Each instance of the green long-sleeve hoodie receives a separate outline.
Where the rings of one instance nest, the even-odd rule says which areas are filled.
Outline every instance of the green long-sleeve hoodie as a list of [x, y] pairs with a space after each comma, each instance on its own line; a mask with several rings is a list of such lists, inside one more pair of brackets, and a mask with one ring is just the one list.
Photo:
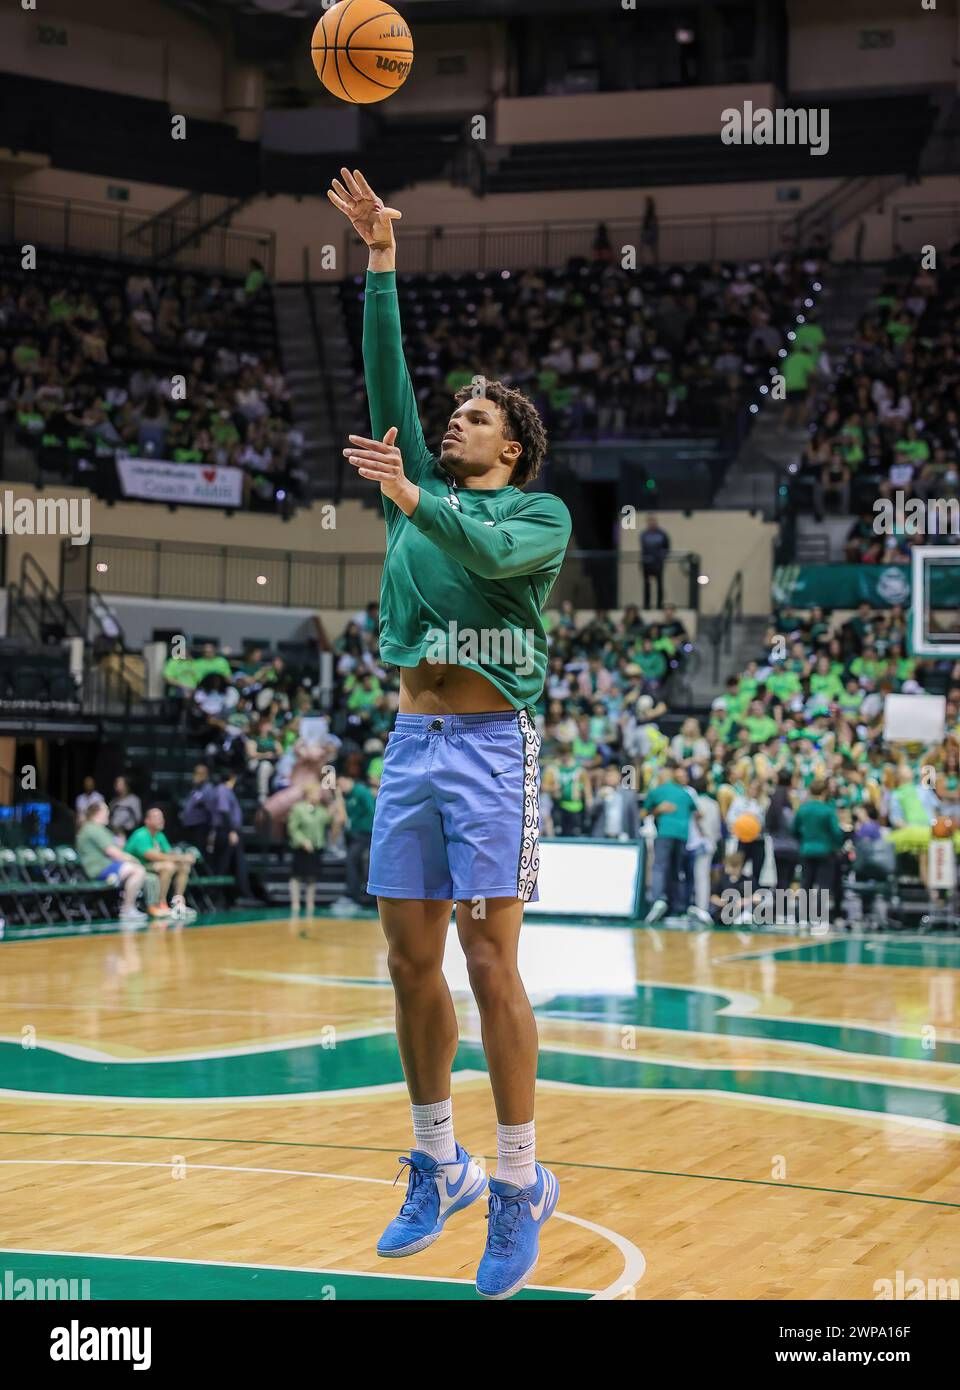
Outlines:
[[424, 659], [461, 665], [482, 673], [516, 707], [531, 710], [543, 692], [548, 652], [541, 611], [559, 572], [571, 532], [570, 514], [561, 500], [552, 494], [522, 491], [512, 486], [490, 490], [458, 488], [426, 445], [417, 414], [416, 400], [403, 355], [395, 272], [367, 272], [364, 310], [363, 355], [372, 431], [378, 439], [396, 425], [406, 478], [420, 486], [420, 502], [410, 518], [384, 497], [387, 541], [380, 596], [380, 651], [386, 662], [411, 668]]

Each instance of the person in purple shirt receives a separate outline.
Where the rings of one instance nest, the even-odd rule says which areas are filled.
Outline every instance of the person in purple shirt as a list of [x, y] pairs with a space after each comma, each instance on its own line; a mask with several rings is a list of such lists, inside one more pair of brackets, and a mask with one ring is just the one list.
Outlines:
[[260, 900], [255, 898], [250, 883], [245, 858], [242, 836], [243, 814], [235, 789], [237, 778], [236, 772], [231, 772], [215, 787], [212, 811], [212, 825], [214, 836], [213, 858], [216, 872], [222, 874], [233, 873], [238, 896], [234, 900], [233, 906], [259, 905]]

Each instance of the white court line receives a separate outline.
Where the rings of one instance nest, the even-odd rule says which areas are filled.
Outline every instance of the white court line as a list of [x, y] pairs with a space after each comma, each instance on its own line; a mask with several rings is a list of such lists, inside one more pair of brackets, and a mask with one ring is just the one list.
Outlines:
[[[641, 1280], [647, 1266], [643, 1252], [624, 1236], [594, 1222], [555, 1210], [554, 1216], [593, 1232], [613, 1245], [623, 1255], [624, 1267], [620, 1278], [602, 1290], [597, 1291], [575, 1288], [570, 1291], [590, 1294], [590, 1301], [614, 1300]], [[294, 1170], [228, 1165], [199, 1164], [186, 1161], [183, 1168], [197, 1170], [283, 1175], [393, 1186], [396, 1180], [305, 1170]], [[170, 1172], [171, 1162], [53, 1159], [1, 1159], [0, 1166], [71, 1166], [152, 1168]], [[363, 1271], [325, 1268], [318, 1271], [299, 1268], [298, 1272], [337, 1273], [366, 1277], [423, 1279], [427, 1276], [414, 1276], [379, 1274], [367, 1276]], [[165, 1262], [178, 1263], [232, 1265], [229, 1261], [178, 1260], [174, 1257], [165, 1257]], [[4, 1246], [13, 1253], [77, 1255], [81, 1252], [15, 1250]], [[263, 1265], [244, 1265], [248, 1268], [281, 1269], [298, 1269], [298, 1267]], [[529, 1285], [547, 1291], [568, 1291], [564, 1286]], [[91, 1258], [123, 1258], [148, 1260], [152, 1257], [102, 1255]], [[468, 1284], [468, 1280], [444, 1279], [443, 1282]]]
[[[103, 1003], [99, 1001], [79, 1002], [73, 1000], [56, 1003], [11, 1001], [0, 1001], [0, 1009], [16, 1007], [19, 1013], [25, 1010], [70, 1010], [106, 1012], [164, 1014], [236, 1017], [241, 1018], [276, 1018], [277, 1010], [197, 1008], [152, 1005], [118, 1004]], [[284, 1008], [284, 1017], [295, 1018], [299, 1017], [310, 1018], [315, 1025], [317, 1016], [316, 1009], [300, 1013]]]
[[[129, 1056], [115, 1056], [108, 1051], [83, 1044], [53, 1040], [38, 1040], [35, 1049], [58, 1053], [76, 1060], [99, 1063], [104, 1062], [121, 1065], [152, 1065], [211, 1060], [297, 1049], [314, 1046], [323, 1051], [334, 1051], [329, 1036], [322, 1033], [311, 1033], [289, 1039], [269, 1041], [253, 1041], [231, 1047], [206, 1049], [183, 1052]], [[394, 1035], [396, 1027], [390, 1026], [339, 1031], [334, 1024], [335, 1044], [368, 1037]], [[0, 1034], [0, 1042], [23, 1047], [23, 1036], [9, 1036]]]

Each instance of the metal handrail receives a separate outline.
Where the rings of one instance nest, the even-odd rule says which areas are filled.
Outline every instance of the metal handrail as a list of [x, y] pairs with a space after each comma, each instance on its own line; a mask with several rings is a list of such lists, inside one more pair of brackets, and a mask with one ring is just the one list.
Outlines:
[[741, 620], [743, 615], [743, 572], [738, 569], [732, 580], [720, 612], [715, 620], [711, 637], [713, 648], [713, 678], [715, 682], [719, 680], [721, 646], [729, 656], [732, 651], [732, 635], [735, 622]]
[[[148, 225], [164, 218], [165, 214], [82, 199], [58, 198], [47, 195], [26, 195], [10, 191], [0, 193], [0, 227], [5, 241], [12, 242], [22, 235], [41, 244], [80, 254], [109, 256], [114, 259], [142, 261], [150, 258], [141, 250], [132, 249], [127, 241]], [[210, 256], [205, 255], [204, 248], [196, 248], [200, 266], [206, 270], [242, 275], [251, 254], [263, 262], [269, 278], [273, 277], [276, 260], [276, 234], [263, 228], [248, 226], [214, 227], [204, 234], [210, 242]], [[16, 227], [17, 212], [38, 214], [37, 230]], [[192, 219], [172, 218], [172, 224], [188, 237], [198, 230]], [[236, 244], [238, 254], [229, 261], [226, 255], [226, 238]], [[59, 219], [57, 231], [49, 222], [50, 234], [45, 236], [47, 222], [41, 227], [39, 217]], [[77, 232], [77, 221], [82, 222], [89, 235], [81, 238]], [[91, 219], [98, 219], [103, 227], [91, 228]]]

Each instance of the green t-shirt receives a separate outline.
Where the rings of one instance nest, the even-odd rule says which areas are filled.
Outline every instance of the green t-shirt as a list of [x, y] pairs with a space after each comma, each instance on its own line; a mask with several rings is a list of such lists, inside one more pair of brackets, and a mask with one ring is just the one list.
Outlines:
[[427, 447], [418, 418], [416, 399], [403, 355], [395, 272], [367, 272], [362, 349], [373, 436], [380, 438], [395, 425], [406, 477], [420, 487], [419, 503], [410, 518], [385, 497], [386, 547], [380, 594], [380, 653], [386, 662], [410, 669], [426, 658], [461, 665], [484, 675], [516, 709], [532, 711], [545, 683], [547, 647], [542, 612], [561, 567], [572, 529], [569, 511], [559, 497], [543, 492], [526, 493], [512, 486], [489, 490], [455, 488], [441, 471], [438, 458]]
[[816, 361], [807, 351], [795, 349], [782, 361], [781, 370], [787, 391], [806, 391], [811, 376], [816, 372]]
[[656, 650], [646, 652], [642, 651], [636, 654], [635, 663], [640, 669], [645, 679], [652, 680], [661, 678], [667, 669], [667, 662], [662, 653]]
[[662, 802], [670, 802], [675, 809], [657, 816], [657, 832], [660, 837], [686, 841], [689, 833], [690, 822], [696, 808], [693, 797], [687, 788], [673, 781], [666, 781], [648, 792], [644, 802], [644, 810], [651, 811]]
[[801, 689], [801, 682], [795, 672], [787, 670], [778, 670], [767, 677], [766, 684], [768, 690], [779, 700], [787, 700]]
[[823, 695], [829, 700], [836, 700], [843, 691], [842, 682], [835, 672], [831, 671], [826, 673], [813, 673], [810, 678], [810, 689], [811, 695]]
[[742, 722], [750, 736], [751, 744], [765, 743], [779, 732], [777, 721], [768, 715], [748, 716]]
[[835, 807], [832, 803], [809, 799], [800, 805], [794, 819], [793, 832], [799, 842], [801, 856], [825, 856], [834, 853], [843, 842], [843, 832], [838, 821]]
[[578, 812], [584, 809], [584, 802], [582, 790], [583, 776], [580, 766], [560, 764], [555, 769], [559, 785], [559, 794], [557, 799], [561, 809], [572, 812]]
[[116, 862], [104, 851], [117, 843], [115, 837], [107, 826], [88, 821], [78, 831], [76, 839], [76, 851], [85, 875], [89, 879], [97, 879], [104, 869]]
[[376, 802], [372, 792], [364, 783], [356, 782], [344, 799], [350, 832], [360, 834], [371, 834]]
[[162, 830], [154, 835], [146, 825], [140, 825], [128, 838], [124, 846], [125, 850], [143, 863], [147, 865], [146, 853], [154, 851], [171, 852], [172, 847]]
[[818, 356], [826, 340], [825, 334], [821, 324], [807, 322], [795, 328], [795, 339], [796, 345], [814, 356]]
[[287, 824], [288, 839], [292, 847], [303, 849], [305, 839], [314, 851], [322, 849], [326, 841], [327, 829], [331, 819], [331, 813], [328, 807], [320, 803], [313, 805], [305, 799], [294, 804], [289, 813]]
[[574, 755], [578, 762], [585, 763], [589, 762], [597, 757], [598, 751], [596, 743], [589, 739], [585, 740], [578, 735], [573, 741], [572, 746]]

